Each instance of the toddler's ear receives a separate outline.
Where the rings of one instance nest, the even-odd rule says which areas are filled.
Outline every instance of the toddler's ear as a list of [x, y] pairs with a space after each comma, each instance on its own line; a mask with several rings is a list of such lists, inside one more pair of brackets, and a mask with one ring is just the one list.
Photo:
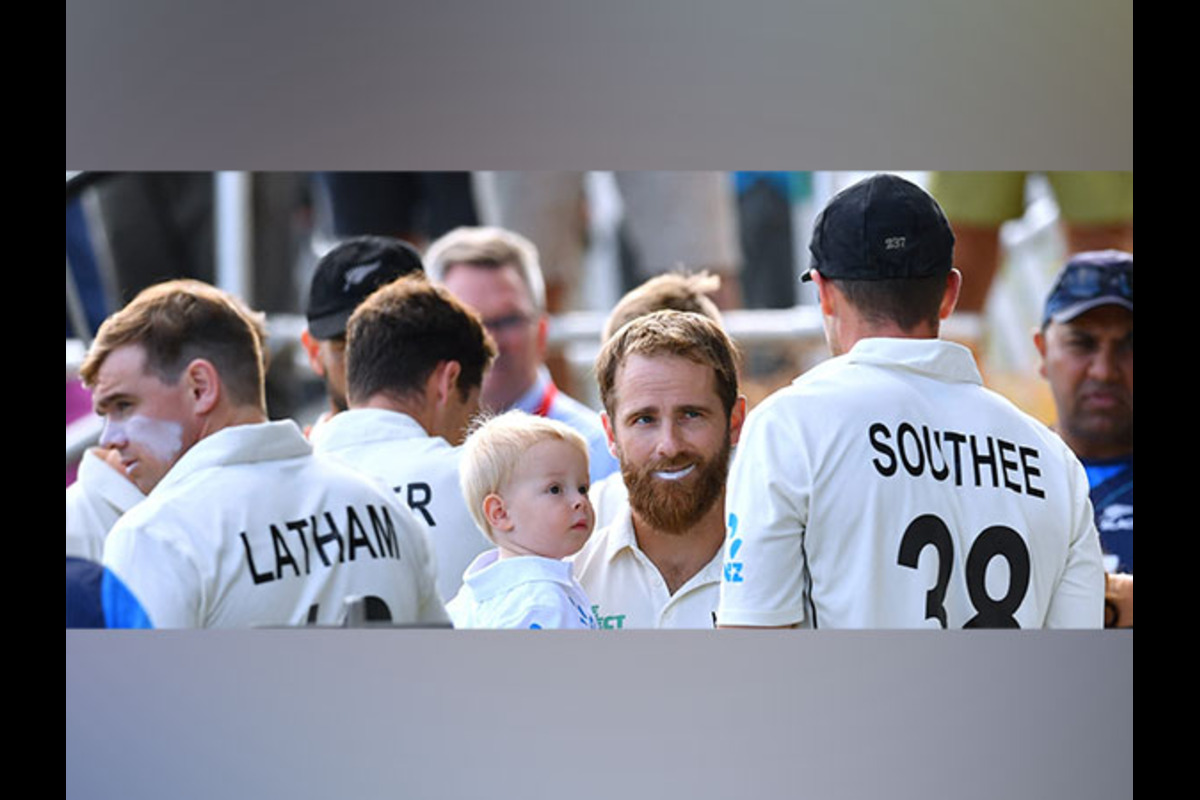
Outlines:
[[503, 498], [497, 494], [493, 493], [486, 496], [483, 501], [483, 512], [492, 530], [509, 531], [513, 527]]

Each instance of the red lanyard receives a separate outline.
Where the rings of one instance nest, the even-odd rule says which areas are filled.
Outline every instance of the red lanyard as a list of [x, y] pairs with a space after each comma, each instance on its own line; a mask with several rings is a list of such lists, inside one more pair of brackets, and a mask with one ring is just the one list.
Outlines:
[[548, 384], [538, 406], [533, 413], [538, 416], [546, 417], [557, 394], [558, 390], [552, 379]]

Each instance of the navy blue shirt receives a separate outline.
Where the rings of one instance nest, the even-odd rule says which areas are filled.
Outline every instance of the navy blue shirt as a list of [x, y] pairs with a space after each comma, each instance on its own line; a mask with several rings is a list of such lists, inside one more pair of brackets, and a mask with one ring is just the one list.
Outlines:
[[1094, 508], [1097, 527], [1099, 531], [1102, 548], [1106, 555], [1117, 556], [1119, 563], [1115, 571], [1133, 574], [1133, 455], [1109, 460], [1082, 460], [1088, 476], [1090, 488], [1090, 497]]

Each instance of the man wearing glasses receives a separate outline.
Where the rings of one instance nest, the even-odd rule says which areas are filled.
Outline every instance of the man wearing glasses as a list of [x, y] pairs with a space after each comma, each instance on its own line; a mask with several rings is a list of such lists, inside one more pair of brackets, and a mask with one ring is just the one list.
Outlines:
[[544, 364], [548, 326], [544, 280], [533, 243], [515, 233], [496, 227], [459, 227], [435, 241], [424, 256], [428, 275], [479, 314], [497, 346], [498, 355], [483, 383], [481, 401], [483, 408], [496, 413], [514, 408], [564, 422], [579, 431], [589, 443], [590, 478], [594, 482], [617, 470], [619, 464], [609, 451], [598, 413], [558, 390]]
[[1090, 494], [1106, 562], [1108, 607], [1106, 619], [1109, 625], [1132, 626], [1133, 518], [1133, 318], [1132, 255], [1118, 250], [1079, 253], [1070, 259], [1056, 280], [1045, 305], [1042, 327], [1033, 337], [1042, 359], [1041, 373], [1049, 382], [1058, 412], [1057, 431], [1085, 465], [1091, 490]]

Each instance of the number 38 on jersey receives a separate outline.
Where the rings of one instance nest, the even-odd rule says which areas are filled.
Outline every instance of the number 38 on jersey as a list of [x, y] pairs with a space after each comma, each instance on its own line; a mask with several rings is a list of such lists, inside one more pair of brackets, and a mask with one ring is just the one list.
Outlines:
[[[1030, 559], [1028, 547], [1020, 534], [1008, 526], [995, 525], [978, 532], [967, 550], [963, 578], [973, 614], [961, 624], [965, 628], [1019, 628], [1016, 614], [1026, 596], [1030, 581]], [[925, 594], [925, 619], [936, 619], [942, 628], [947, 628], [946, 594], [955, 577], [958, 561], [955, 551], [956, 538], [943, 520], [932, 513], [914, 518], [903, 531], [897, 556], [899, 567], [918, 570], [923, 559], [934, 558], [936, 565], [936, 578]], [[1002, 564], [1007, 567], [1007, 584], [1000, 580]]]

